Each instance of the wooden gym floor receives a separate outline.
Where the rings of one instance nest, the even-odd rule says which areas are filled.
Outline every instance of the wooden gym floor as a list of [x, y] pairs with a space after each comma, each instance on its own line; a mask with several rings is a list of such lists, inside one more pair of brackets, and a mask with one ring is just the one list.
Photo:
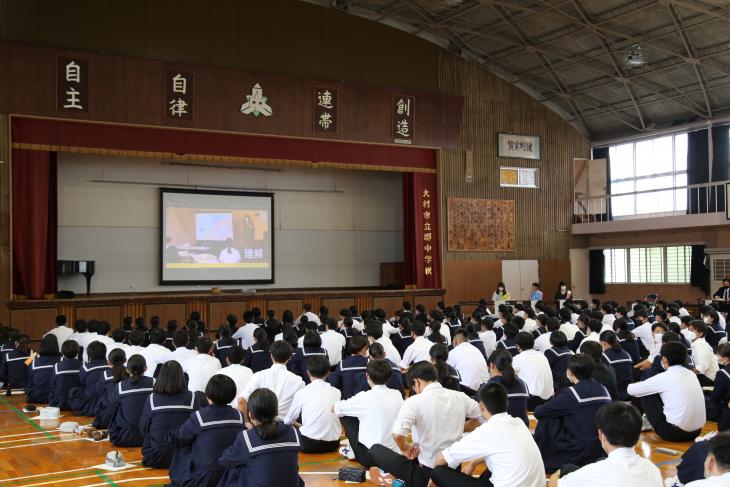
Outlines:
[[[89, 424], [92, 418], [76, 417], [64, 411], [60, 420], [44, 421], [31, 419], [39, 413], [22, 413], [25, 396], [20, 394], [9, 397], [0, 396], [0, 487], [55, 487], [160, 486], [168, 482], [167, 471], [145, 468], [140, 465], [141, 454], [139, 448], [124, 448], [120, 449], [126, 461], [134, 466], [125, 470], [112, 472], [94, 467], [104, 462], [105, 454], [114, 448], [108, 441], [98, 442], [79, 438], [72, 434], [62, 434], [57, 430], [61, 421], [76, 421], [83, 425]], [[306, 484], [315, 487], [319, 486], [346, 485], [334, 479], [339, 468], [345, 466], [359, 466], [354, 462], [346, 461], [336, 454], [310, 455], [300, 454], [300, 473]], [[640, 454], [652, 460], [662, 471], [664, 477], [673, 476], [680, 457], [655, 452], [657, 447], [665, 447], [683, 452], [689, 447], [689, 443], [668, 443], [661, 440], [652, 432], [644, 433], [637, 448]], [[703, 432], [716, 431], [716, 423], [708, 423]]]

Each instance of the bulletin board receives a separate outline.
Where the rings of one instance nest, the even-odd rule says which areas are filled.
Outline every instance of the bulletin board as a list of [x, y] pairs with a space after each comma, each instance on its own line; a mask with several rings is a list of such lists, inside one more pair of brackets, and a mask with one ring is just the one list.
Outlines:
[[515, 208], [515, 200], [507, 200], [475, 199], [466, 198], [448, 198], [447, 202], [448, 230], [448, 251], [516, 251]]

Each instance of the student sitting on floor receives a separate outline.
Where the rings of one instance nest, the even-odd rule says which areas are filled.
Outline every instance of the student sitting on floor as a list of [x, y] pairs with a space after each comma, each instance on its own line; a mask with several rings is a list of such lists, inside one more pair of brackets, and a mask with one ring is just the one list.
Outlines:
[[515, 371], [512, 366], [513, 358], [511, 354], [505, 350], [495, 350], [490, 357], [489, 362], [489, 369], [491, 377], [487, 383], [497, 382], [501, 384], [505, 387], [508, 397], [508, 405], [507, 412], [512, 416], [520, 419], [529, 427], [529, 421], [527, 413], [527, 408], [529, 393], [526, 383], [516, 375]]
[[81, 368], [79, 372], [79, 386], [69, 390], [68, 402], [68, 406], [77, 416], [94, 416], [97, 408], [97, 405], [104, 390], [102, 379], [103, 373], [111, 367], [106, 359], [106, 346], [101, 341], [94, 341], [89, 344], [86, 351], [89, 360]]
[[174, 449], [173, 445], [169, 443], [168, 436], [189, 418], [191, 414], [200, 409], [202, 405], [197, 395], [188, 389], [182, 367], [175, 361], [168, 361], [161, 368], [153, 387], [153, 392], [145, 402], [140, 420], [140, 429], [144, 439], [142, 447], [142, 465], [152, 468], [169, 468]]
[[7, 390], [6, 394], [10, 395], [11, 389], [24, 389], [28, 384], [28, 368], [25, 363], [28, 359], [31, 353], [30, 346], [30, 338], [26, 335], [17, 335], [14, 339], [14, 348], [8, 352], [4, 352], [0, 364], [0, 381]]
[[710, 345], [715, 349], [723, 338], [726, 338], [726, 333], [720, 322], [721, 321], [721, 317], [717, 311], [711, 306], [704, 306], [701, 311], [702, 317], [704, 322], [707, 326], [707, 331], [705, 335], [705, 339], [709, 345]]
[[407, 347], [400, 363], [401, 369], [407, 369], [411, 364], [423, 361], [429, 361], [430, 357], [430, 350], [433, 345], [433, 343], [424, 337], [426, 327], [424, 322], [419, 320], [415, 320], [411, 328], [413, 343]]
[[438, 376], [437, 379], [440, 384], [445, 388], [455, 391], [461, 391], [461, 378], [457, 370], [447, 363], [449, 354], [447, 346], [443, 343], [433, 344], [430, 350], [430, 362], [436, 368]]
[[448, 356], [447, 363], [457, 371], [460, 377], [461, 390], [472, 397], [478, 390], [481, 384], [485, 383], [489, 378], [489, 373], [485, 358], [483, 354], [479, 349], [469, 342], [467, 330], [462, 329], [452, 330], [453, 336], [453, 349], [448, 352]]
[[218, 372], [221, 368], [220, 361], [214, 356], [213, 341], [207, 337], [202, 337], [197, 339], [195, 346], [197, 352], [195, 355], [180, 363], [184, 371], [188, 376], [188, 389], [194, 392], [203, 392], [210, 378]]
[[272, 364], [271, 357], [269, 351], [268, 333], [264, 327], [260, 327], [254, 330], [253, 337], [254, 342], [251, 347], [246, 351], [246, 357], [244, 361], [244, 365], [251, 369], [254, 373], [270, 368]]
[[515, 339], [519, 331], [518, 327], [510, 321], [503, 327], [504, 332], [504, 336], [497, 344], [497, 349], [505, 349], [511, 353], [514, 357], [518, 352]]
[[110, 368], [104, 372], [100, 377], [101, 391], [98, 402], [94, 420], [92, 426], [97, 429], [107, 429], [114, 413], [118, 390], [118, 383], [130, 376], [125, 366], [126, 360], [125, 352], [121, 349], [113, 349], [109, 355], [109, 362]]
[[349, 356], [340, 362], [327, 379], [329, 383], [341, 391], [342, 399], [348, 399], [356, 394], [357, 390], [361, 383], [361, 377], [363, 377], [368, 363], [368, 339], [364, 336], [357, 335], [350, 338], [348, 345]]
[[[376, 342], [371, 344], [368, 350], [369, 361], [378, 360], [382, 359], [391, 365], [392, 375], [386, 385], [389, 388], [398, 391], [404, 399], [406, 398], [403, 376], [401, 370], [395, 363], [385, 358], [385, 352], [383, 346], [379, 343]], [[354, 394], [356, 394], [371, 389], [364, 374], [359, 376], [360, 382]]]
[[226, 360], [231, 347], [237, 343], [232, 337], [232, 331], [231, 327], [227, 325], [224, 325], [219, 328], [218, 334], [220, 338], [214, 342], [215, 348], [215, 354], [221, 363], [221, 367], [226, 367], [228, 364]]
[[622, 318], [618, 318], [614, 322], [613, 327], [622, 349], [628, 353], [632, 360], [632, 364], [635, 365], [642, 361], [639, 352], [639, 345], [635, 336], [629, 329], [629, 325], [626, 319]]
[[[439, 487], [482, 487], [486, 486], [501, 487], [543, 487], [545, 483], [544, 466], [537, 446], [528, 428], [518, 419], [507, 414], [508, 403], [507, 392], [500, 383], [488, 383], [479, 390], [479, 408], [483, 418], [487, 421], [471, 433], [453, 444], [438, 454], [435, 461], [435, 467], [431, 474], [431, 480]], [[484, 462], [488, 468], [478, 478], [471, 477], [475, 467]], [[455, 470], [463, 463], [461, 471]]]
[[348, 399], [340, 401], [334, 404], [333, 411], [340, 418], [350, 445], [349, 451], [339, 450], [350, 459], [354, 459], [366, 468], [370, 468], [374, 464], [368, 450], [375, 444], [382, 444], [396, 453], [400, 451], [392, 436], [393, 423], [404, 401], [402, 396], [394, 390], [386, 386], [392, 376], [392, 366], [390, 362], [383, 359], [371, 360], [367, 365], [365, 376], [370, 389], [359, 393]]
[[[726, 343], [718, 347], [717, 356], [717, 360], [720, 367], [715, 380], [713, 390], [708, 398], [706, 395], [707, 419], [711, 421], [717, 421], [719, 430], [730, 428], [730, 343]], [[721, 427], [727, 424], [727, 426]]]
[[170, 440], [174, 446], [174, 450], [169, 472], [172, 487], [215, 487], [223, 475], [225, 467], [220, 464], [218, 460], [225, 449], [231, 446], [245, 427], [241, 412], [227, 405], [235, 398], [236, 386], [231, 378], [218, 373], [212, 377], [206, 386], [205, 393], [210, 405], [195, 412], [171, 435]]
[[694, 369], [702, 386], [713, 386], [719, 369], [719, 364], [712, 347], [706, 342], [705, 337], [708, 331], [708, 326], [700, 320], [695, 320], [690, 322], [688, 327], [691, 340], [692, 357], [694, 364]]
[[227, 366], [222, 368], [217, 374], [221, 374], [230, 377], [234, 382], [236, 386], [236, 397], [229, 405], [237, 409], [238, 402], [238, 398], [254, 374], [248, 367], [242, 365], [245, 355], [245, 351], [238, 345], [232, 345], [227, 354], [226, 358]]
[[617, 400], [625, 401], [629, 399], [626, 390], [628, 384], [632, 383], [634, 379], [633, 375], [634, 373], [633, 365], [631, 356], [622, 348], [617, 336], [614, 331], [606, 330], [600, 334], [600, 342], [603, 349], [603, 361], [613, 368], [615, 374], [617, 386]]
[[494, 321], [489, 317], [484, 317], [479, 320], [479, 325], [481, 329], [479, 336], [482, 341], [484, 346], [485, 356], [488, 358], [496, 348], [497, 344], [496, 335], [494, 331]]
[[618, 396], [618, 389], [616, 375], [613, 368], [604, 361], [603, 356], [603, 349], [600, 343], [591, 341], [585, 343], [582, 348], [582, 353], [591, 357], [594, 361], [594, 366], [592, 378], [605, 387], [609, 393], [612, 400], [616, 400]]
[[544, 354], [550, 366], [553, 380], [554, 393], [556, 394], [565, 388], [571, 386], [566, 377], [568, 362], [574, 352], [568, 348], [568, 340], [566, 336], [563, 332], [558, 330], [552, 333], [550, 337], [551, 348], [547, 349]]
[[333, 405], [341, 399], [341, 392], [326, 381], [330, 368], [327, 357], [314, 356], [307, 358], [307, 369], [310, 382], [307, 386], [295, 393], [284, 423], [290, 425], [296, 422], [300, 423], [299, 431], [301, 444], [301, 451], [305, 453], [326, 453], [338, 451], [341, 432], [341, 424], [332, 411]]
[[117, 384], [117, 395], [115, 403], [115, 411], [111, 418], [109, 426], [109, 438], [111, 443], [116, 446], [135, 447], [143, 446], [143, 438], [140, 428], [140, 420], [144, 405], [153, 391], [153, 379], [144, 375], [146, 368], [146, 363], [143, 356], [136, 354], [128, 358], [127, 365], [128, 377]]
[[694, 373], [686, 368], [687, 349], [680, 342], [670, 342], [663, 345], [660, 352], [662, 366], [665, 371], [644, 381], [628, 385], [627, 391], [629, 395], [640, 399], [641, 408], [654, 431], [665, 441], [693, 441], [700, 433], [706, 419], [703, 391]]
[[[75, 357], [79, 357], [79, 346], [74, 340], [67, 340], [63, 344], [61, 348], [63, 359], [55, 364], [53, 368], [53, 375], [51, 381], [51, 389], [49, 397], [49, 406], [58, 407], [62, 410], [70, 409], [69, 400], [69, 391], [80, 386], [80, 370], [83, 364], [81, 360]], [[87, 344], [87, 348], [91, 345], [92, 344]]]
[[[465, 430], [465, 420], [481, 420], [482, 416], [477, 403], [462, 393], [443, 388], [437, 380], [438, 374], [435, 367], [427, 362], [419, 362], [411, 367], [408, 373], [408, 380], [412, 394], [404, 403], [393, 425], [393, 437], [401, 452], [398, 454], [385, 445], [376, 444], [371, 447], [370, 452], [373, 462], [378, 468], [371, 468], [371, 478], [374, 482], [402, 479], [408, 487], [426, 487], [438, 453], [449, 447], [461, 437]], [[476, 421], [470, 421], [466, 424], [468, 431], [476, 426]], [[408, 434], [412, 434], [413, 443], [408, 443]]]
[[[28, 384], [25, 390], [27, 402], [32, 403], [48, 404], [54, 365], [61, 359], [58, 342], [55, 334], [48, 334], [43, 338], [37, 354], [28, 368]], [[78, 354], [78, 344], [76, 350]]]
[[[309, 384], [309, 378], [306, 369], [306, 358], [313, 356], [323, 356], [328, 358], [327, 352], [322, 346], [322, 341], [318, 332], [311, 329], [304, 334], [302, 342], [302, 347], [297, 349], [293, 360], [297, 361], [298, 367], [297, 374], [304, 380], [305, 384]], [[281, 402], [281, 398], [279, 398], [280, 404]]]
[[524, 332], [520, 332], [516, 338], [516, 344], [519, 352], [513, 359], [512, 365], [516, 373], [527, 385], [530, 396], [528, 400], [527, 406], [529, 410], [533, 410], [539, 405], [550, 399], [554, 394], [554, 387], [552, 371], [548, 360], [544, 354], [533, 349], [534, 339], [530, 333]]
[[554, 475], [550, 482], [550, 487], [660, 487], [664, 486], [660, 471], [651, 461], [638, 455], [634, 448], [640, 437], [642, 425], [641, 413], [634, 407], [621, 402], [614, 402], [601, 407], [596, 414], [595, 421], [601, 446], [609, 457], [578, 469], [565, 467]]
[[299, 476], [298, 453], [300, 439], [296, 429], [277, 420], [278, 405], [276, 395], [268, 389], [258, 389], [251, 394], [248, 415], [253, 427], [238, 434], [232, 446], [224, 450], [219, 458], [218, 463], [227, 470], [217, 486], [222, 487], [303, 487], [304, 483]]
[[558, 319], [554, 317], [548, 317], [545, 321], [546, 324], [545, 327], [546, 332], [539, 335], [538, 337], [534, 338], [535, 342], [534, 343], [533, 349], [539, 353], [543, 353], [550, 348], [550, 338], [554, 332], [559, 331], [560, 327], [560, 323]]
[[602, 457], [603, 453], [594, 421], [596, 411], [603, 405], [611, 402], [611, 397], [605, 387], [592, 378], [594, 367], [594, 360], [586, 354], [575, 354], [569, 361], [567, 376], [573, 385], [559, 393], [556, 397], [535, 409], [534, 414], [538, 421], [535, 433], [535, 439], [540, 449], [547, 473], [551, 473], [559, 469], [564, 463], [571, 463], [581, 467]]
[[707, 458], [704, 465], [705, 475], [705, 479], [693, 481], [686, 485], [686, 487], [725, 487], [730, 484], [730, 433], [721, 433], [709, 440]]

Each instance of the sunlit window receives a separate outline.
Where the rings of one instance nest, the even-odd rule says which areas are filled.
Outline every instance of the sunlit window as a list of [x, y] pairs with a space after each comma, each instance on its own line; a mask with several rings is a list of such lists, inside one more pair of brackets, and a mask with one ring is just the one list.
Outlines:
[[605, 264], [605, 283], [690, 283], [691, 246], [667, 246], [665, 247], [643, 247], [608, 249], [604, 250]]

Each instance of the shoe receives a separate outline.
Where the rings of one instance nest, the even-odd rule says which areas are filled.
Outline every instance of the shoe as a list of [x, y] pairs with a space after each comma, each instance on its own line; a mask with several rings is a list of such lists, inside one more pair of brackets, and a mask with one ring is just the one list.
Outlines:
[[349, 460], [355, 460], [355, 456], [353, 451], [348, 444], [339, 448], [338, 451], [341, 455]]
[[649, 421], [645, 413], [642, 417], [642, 427], [641, 431], [649, 431], [653, 430], [653, 427]]
[[105, 439], [108, 438], [108, 431], [104, 430], [94, 430], [91, 435], [94, 441], [100, 441]]
[[374, 483], [379, 486], [392, 486], [395, 479], [395, 477], [385, 472], [377, 467], [371, 467], [369, 471], [370, 477], [370, 481]]

